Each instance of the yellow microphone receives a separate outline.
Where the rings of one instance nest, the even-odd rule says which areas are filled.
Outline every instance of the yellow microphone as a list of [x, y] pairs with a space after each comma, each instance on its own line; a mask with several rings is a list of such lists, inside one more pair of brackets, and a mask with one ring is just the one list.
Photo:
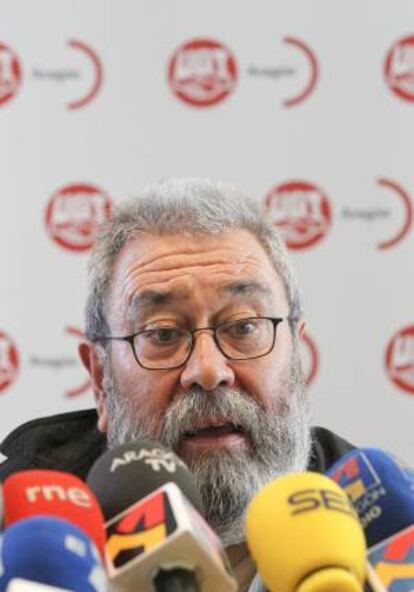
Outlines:
[[364, 534], [354, 510], [345, 492], [332, 479], [320, 474], [307, 472], [283, 476], [269, 483], [256, 495], [247, 508], [246, 517], [246, 531], [247, 543], [262, 579], [271, 592], [361, 592], [366, 574], [366, 546]]

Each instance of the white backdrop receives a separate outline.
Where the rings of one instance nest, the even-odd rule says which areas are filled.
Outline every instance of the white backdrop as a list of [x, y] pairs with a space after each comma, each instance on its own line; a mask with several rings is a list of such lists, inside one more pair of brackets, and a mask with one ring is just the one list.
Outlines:
[[221, 2], [111, 0], [2, 0], [0, 11], [0, 160], [1, 164], [0, 249], [2, 280], [0, 295], [0, 436], [24, 420], [43, 415], [92, 406], [93, 398], [75, 350], [83, 322], [87, 256], [97, 225], [110, 211], [110, 204], [138, 192], [145, 184], [171, 176], [206, 176], [236, 183], [255, 196], [284, 232], [304, 290], [309, 333], [303, 352], [315, 409], [315, 422], [330, 427], [357, 444], [384, 446], [414, 462], [412, 419], [414, 402], [413, 229], [414, 172], [412, 143], [414, 128], [414, 5], [412, 0], [334, 2], [330, 0], [294, 1]]

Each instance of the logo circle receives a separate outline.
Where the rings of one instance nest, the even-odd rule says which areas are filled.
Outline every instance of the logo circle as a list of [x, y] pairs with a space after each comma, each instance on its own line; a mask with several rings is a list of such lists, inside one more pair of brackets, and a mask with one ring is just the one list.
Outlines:
[[227, 98], [233, 91], [236, 85], [238, 74], [236, 61], [230, 50], [220, 42], [210, 39], [192, 39], [177, 48], [170, 61], [168, 69], [168, 80], [170, 88], [177, 97], [188, 104], [197, 107], [208, 107], [216, 104]]
[[0, 43], [0, 106], [4, 104], [15, 96], [17, 93], [21, 84], [22, 75], [20, 63], [18, 57], [12, 49], [3, 43]]
[[385, 80], [392, 92], [402, 99], [412, 102], [414, 101], [414, 35], [410, 35], [399, 40], [392, 46], [386, 57], [384, 67]]
[[10, 337], [5, 333], [0, 331], [0, 392], [2, 392], [12, 384], [16, 378], [20, 364], [18, 351], [16, 346]]
[[111, 201], [107, 194], [97, 187], [90, 184], [79, 183], [65, 186], [54, 193], [51, 197], [46, 208], [45, 221], [49, 235], [56, 244], [67, 250], [81, 252], [89, 250], [93, 245], [98, 231], [101, 224], [111, 216]]
[[325, 237], [329, 230], [332, 222], [332, 213], [330, 203], [325, 193], [315, 185], [305, 181], [293, 180], [273, 187], [266, 196], [264, 202], [265, 212], [271, 220], [280, 230], [287, 247], [294, 250], [306, 249], [315, 245]]
[[409, 326], [401, 329], [392, 336], [386, 348], [385, 357], [385, 361], [386, 371], [389, 378], [394, 384], [407, 393], [414, 394], [414, 325]]

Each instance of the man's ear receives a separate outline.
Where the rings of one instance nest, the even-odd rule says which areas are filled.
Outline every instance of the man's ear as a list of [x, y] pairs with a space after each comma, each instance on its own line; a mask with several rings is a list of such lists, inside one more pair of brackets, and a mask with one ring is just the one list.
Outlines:
[[107, 432], [108, 421], [108, 417], [106, 401], [106, 394], [103, 387], [103, 376], [104, 378], [103, 368], [95, 346], [94, 344], [88, 341], [82, 341], [78, 347], [78, 352], [82, 362], [90, 377], [94, 394], [98, 416], [98, 429], [103, 432]]
[[304, 332], [305, 332], [306, 322], [304, 319], [299, 319], [298, 324], [298, 334], [299, 338], [303, 338]]

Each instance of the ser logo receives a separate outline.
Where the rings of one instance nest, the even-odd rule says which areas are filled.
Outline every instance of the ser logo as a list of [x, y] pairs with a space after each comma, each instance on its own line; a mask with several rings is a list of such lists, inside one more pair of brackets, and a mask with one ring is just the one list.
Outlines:
[[158, 491], [134, 505], [107, 526], [107, 533], [106, 552], [111, 562], [115, 568], [120, 568], [126, 563], [159, 545], [177, 529], [177, 524], [167, 494], [162, 491]]
[[168, 69], [168, 80], [170, 88], [177, 97], [189, 105], [196, 107], [210, 107], [226, 99], [233, 91], [236, 85], [238, 76], [236, 60], [230, 50], [220, 42], [210, 39], [194, 39], [183, 44], [175, 51], [170, 61]]
[[387, 374], [390, 380], [398, 387], [402, 390], [410, 394], [414, 394], [414, 324], [401, 329], [392, 336], [387, 346], [385, 354], [385, 365]]
[[0, 107], [13, 98], [17, 93], [21, 84], [22, 75], [20, 63], [18, 58], [14, 51], [11, 48], [0, 42]]
[[0, 392], [2, 392], [12, 384], [16, 378], [19, 367], [19, 356], [18, 351], [14, 343], [6, 333], [0, 331]]
[[410, 35], [397, 41], [391, 48], [387, 55], [384, 66], [385, 79], [388, 86], [395, 95], [404, 100], [414, 102], [414, 35]]
[[294, 180], [274, 187], [266, 196], [264, 202], [264, 209], [271, 222], [279, 228], [289, 249], [298, 250], [312, 247], [321, 241], [329, 231], [332, 220], [332, 215], [330, 203], [324, 192], [315, 185], [305, 181]]
[[291, 515], [296, 515], [321, 509], [343, 513], [350, 515], [355, 518], [355, 512], [348, 498], [344, 494], [334, 490], [326, 489], [305, 489], [292, 494], [286, 499], [291, 508]]
[[51, 197], [46, 208], [45, 221], [48, 233], [52, 240], [59, 246], [67, 250], [81, 252], [87, 251], [93, 246], [97, 232], [101, 224], [111, 216], [111, 201], [107, 194], [93, 185], [82, 183], [66, 185], [54, 193]]

